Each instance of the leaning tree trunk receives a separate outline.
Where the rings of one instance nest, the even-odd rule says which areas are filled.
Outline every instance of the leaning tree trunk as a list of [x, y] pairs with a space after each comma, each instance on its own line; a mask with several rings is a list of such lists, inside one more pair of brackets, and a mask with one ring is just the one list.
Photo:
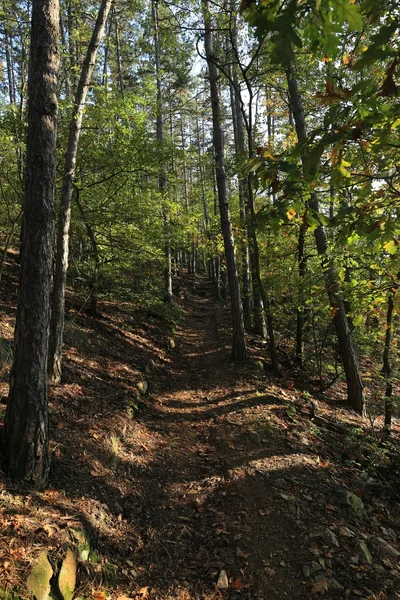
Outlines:
[[[364, 414], [364, 400], [363, 385], [360, 374], [357, 356], [352, 342], [350, 329], [343, 300], [341, 294], [337, 276], [333, 262], [327, 255], [328, 243], [324, 228], [320, 224], [314, 232], [318, 254], [319, 254], [325, 279], [325, 286], [334, 315], [334, 323], [343, 365], [346, 377], [348, 400], [349, 404], [360, 414]], [[286, 70], [290, 102], [295, 123], [296, 132], [299, 142], [306, 142], [307, 134], [304, 111], [293, 62]], [[308, 209], [317, 216], [319, 207], [317, 196], [313, 193], [308, 204]], [[304, 175], [308, 180], [313, 166], [308, 158], [304, 157], [302, 161]]]
[[205, 50], [209, 74], [213, 121], [213, 142], [215, 155], [218, 198], [222, 232], [223, 236], [230, 295], [233, 333], [232, 354], [234, 359], [241, 360], [247, 358], [247, 351], [242, 302], [236, 261], [234, 241], [229, 211], [224, 160], [223, 134], [221, 124], [221, 110], [217, 79], [217, 69], [213, 57], [213, 47], [208, 0], [203, 0], [203, 6], [205, 30]]
[[65, 293], [69, 253], [69, 235], [71, 215], [71, 205], [78, 151], [78, 147], [81, 130], [84, 108], [94, 68], [98, 50], [104, 31], [112, 0], [102, 0], [95, 26], [83, 64], [75, 98], [69, 133], [68, 145], [65, 158], [64, 173], [59, 211], [55, 274], [54, 280], [50, 334], [48, 371], [51, 382], [57, 385], [61, 380], [61, 366], [65, 304]]
[[59, 60], [59, 0], [33, 0], [29, 76], [29, 102], [25, 192], [24, 205], [24, 235], [21, 266], [21, 274], [15, 335], [15, 352], [10, 381], [10, 388], [5, 419], [3, 449], [6, 469], [13, 480], [41, 489], [46, 485], [49, 469], [48, 434], [47, 365], [50, 304], [49, 299], [52, 271], [52, 251], [54, 228], [54, 205], [56, 166], [57, 82]]

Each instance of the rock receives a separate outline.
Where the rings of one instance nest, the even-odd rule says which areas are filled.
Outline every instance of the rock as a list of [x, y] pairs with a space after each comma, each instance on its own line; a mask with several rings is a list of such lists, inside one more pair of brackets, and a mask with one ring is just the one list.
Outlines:
[[362, 559], [369, 563], [370, 564], [374, 563], [373, 562], [372, 556], [365, 541], [360, 541], [357, 547], [358, 552]]
[[176, 345], [175, 340], [171, 338], [168, 341], [168, 348], [171, 349], [175, 349]]
[[382, 550], [389, 556], [392, 558], [396, 559], [400, 556], [400, 552], [388, 543], [387, 541], [380, 537], [376, 537], [372, 539], [372, 542], [375, 548]]
[[348, 528], [349, 527], [341, 526], [339, 530], [340, 534], [345, 537], [354, 537], [355, 533]]
[[146, 363], [145, 367], [145, 371], [147, 375], [150, 375], [153, 371], [155, 367], [155, 363], [153, 359], [150, 359], [148, 363]]
[[328, 528], [325, 531], [325, 539], [332, 545], [339, 547], [339, 543], [337, 538], [334, 532]]
[[367, 515], [362, 499], [356, 495], [346, 490], [344, 498], [344, 503], [351, 511], [354, 514], [359, 518], [365, 518]]
[[71, 549], [67, 549], [67, 554], [62, 564], [58, 579], [58, 583], [60, 592], [64, 600], [72, 600], [74, 592], [76, 581], [76, 577], [77, 563], [76, 559], [75, 554]]
[[223, 570], [221, 570], [217, 583], [217, 587], [221, 589], [225, 589], [229, 587], [229, 584], [228, 577], [225, 571]]
[[359, 560], [357, 556], [351, 556], [349, 560], [350, 564], [355, 565], [359, 565]]
[[78, 551], [78, 555], [80, 559], [84, 562], [88, 560], [91, 548], [90, 543], [90, 539], [88, 533], [83, 529], [75, 528], [71, 528], [70, 533], [77, 543]]
[[334, 591], [342, 591], [345, 589], [343, 585], [339, 583], [336, 579], [332, 578], [330, 578], [328, 582], [329, 588], [329, 590]]
[[289, 485], [287, 481], [284, 478], [280, 478], [275, 480], [272, 482], [273, 487], [275, 487], [279, 489], [284, 489], [289, 487]]
[[258, 432], [254, 431], [249, 431], [249, 436], [250, 440], [256, 443], [261, 443], [261, 438]]
[[47, 552], [43, 551], [40, 555], [27, 580], [26, 584], [28, 589], [34, 596], [38, 600], [48, 600], [51, 588], [50, 581], [53, 575], [53, 569], [48, 559]]
[[309, 578], [310, 578], [311, 571], [310, 570], [310, 566], [306, 565], [303, 565], [303, 569], [302, 569], [304, 577], [308, 579]]
[[322, 570], [322, 566], [317, 562], [316, 561], [312, 561], [310, 567], [310, 576], [312, 577]]
[[250, 362], [252, 362], [252, 366], [256, 369], [260, 371], [263, 371], [264, 369], [264, 364], [261, 360], [255, 359]]
[[148, 384], [146, 380], [142, 380], [137, 384], [137, 388], [139, 392], [141, 395], [145, 395], [148, 389]]

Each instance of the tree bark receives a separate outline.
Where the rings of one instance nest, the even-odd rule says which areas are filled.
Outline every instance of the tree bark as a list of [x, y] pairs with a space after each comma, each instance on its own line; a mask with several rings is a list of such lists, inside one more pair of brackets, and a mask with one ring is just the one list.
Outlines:
[[223, 132], [221, 125], [221, 110], [217, 79], [217, 71], [213, 56], [213, 45], [208, 0], [203, 0], [203, 5], [205, 32], [205, 50], [209, 74], [213, 121], [213, 142], [215, 155], [217, 187], [219, 208], [226, 260], [227, 274], [229, 284], [233, 332], [232, 351], [232, 358], [243, 361], [247, 356], [247, 351], [242, 302], [236, 260], [233, 234], [229, 211], [224, 160]]
[[[315, 230], [314, 234], [318, 253], [321, 259], [321, 263], [325, 279], [325, 286], [334, 315], [334, 323], [347, 384], [348, 401], [352, 408], [361, 414], [365, 413], [363, 386], [360, 374], [357, 356], [352, 342], [350, 329], [333, 261], [327, 255], [328, 243], [324, 228], [320, 224]], [[293, 62], [286, 70], [290, 102], [294, 119], [296, 131], [299, 142], [305, 142], [307, 138], [307, 132], [304, 111]], [[309, 157], [302, 158], [303, 173], [306, 179], [310, 179], [312, 170], [316, 165], [311, 164]], [[308, 209], [318, 216], [318, 197], [313, 193], [308, 204]]]
[[[164, 224], [164, 255], [165, 259], [164, 268], [164, 301], [168, 303], [172, 303], [173, 296], [172, 287], [172, 259], [171, 238], [169, 218], [166, 207], [164, 205], [164, 199], [167, 187], [167, 177], [165, 168], [163, 165], [159, 178], [158, 186], [161, 196], [163, 220]], [[161, 80], [160, 45], [159, 36], [159, 27], [158, 0], [152, 0], [152, 15], [154, 31], [155, 72], [156, 78], [157, 97], [156, 130], [156, 137], [161, 146], [164, 140], [164, 126], [163, 103]]]
[[48, 431], [47, 370], [47, 358], [50, 306], [49, 298], [52, 274], [52, 254], [54, 227], [54, 206], [56, 163], [57, 93], [57, 76], [59, 64], [59, 0], [34, 0], [32, 6], [32, 20], [29, 77], [29, 103], [25, 193], [24, 208], [24, 234], [17, 316], [15, 334], [15, 351], [10, 380], [10, 388], [5, 419], [3, 448], [6, 469], [13, 480], [40, 489], [46, 485], [49, 469]]
[[390, 350], [392, 338], [394, 301], [394, 297], [398, 290], [399, 286], [398, 281], [400, 277], [400, 272], [397, 275], [397, 281], [391, 285], [388, 295], [388, 299], [386, 319], [385, 344], [384, 344], [382, 373], [385, 377], [386, 381], [385, 398], [385, 410], [384, 427], [386, 435], [390, 434], [392, 423], [392, 409], [393, 409], [391, 371], [392, 371], [390, 359]]
[[49, 362], [48, 369], [50, 380], [54, 385], [61, 381], [61, 367], [64, 321], [65, 303], [65, 293], [69, 254], [69, 235], [71, 215], [71, 205], [77, 160], [79, 139], [82, 125], [83, 113], [99, 47], [104, 31], [112, 0], [102, 0], [95, 26], [83, 64], [74, 102], [73, 112], [70, 125], [68, 144], [65, 159], [64, 172], [58, 221], [58, 228], [55, 272], [52, 305], [49, 351]]

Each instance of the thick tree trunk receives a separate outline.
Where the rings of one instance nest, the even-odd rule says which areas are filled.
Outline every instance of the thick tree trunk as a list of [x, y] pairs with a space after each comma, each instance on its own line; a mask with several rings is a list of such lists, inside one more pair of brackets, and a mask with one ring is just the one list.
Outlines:
[[12, 479], [34, 488], [42, 488], [46, 485], [49, 469], [48, 433], [47, 372], [47, 358], [50, 306], [49, 299], [51, 283], [52, 252], [54, 228], [54, 204], [56, 165], [57, 77], [59, 62], [59, 0], [34, 0], [32, 6], [32, 21], [29, 76], [29, 97], [28, 130], [24, 210], [24, 235], [19, 294], [15, 336], [15, 355], [10, 380], [10, 389], [5, 419], [3, 448], [6, 469]]
[[[357, 356], [352, 342], [350, 329], [333, 262], [327, 256], [328, 243], [324, 228], [320, 224], [314, 232], [318, 254], [321, 258], [321, 263], [325, 278], [325, 286], [334, 314], [334, 323], [347, 383], [348, 403], [360, 414], [364, 414], [364, 400], [363, 385], [360, 374]], [[308, 139], [304, 112], [293, 63], [286, 70], [289, 94], [296, 131], [299, 142], [304, 142]], [[314, 166], [310, 162], [310, 158], [304, 158], [302, 162], [305, 179], [310, 179], [310, 173]], [[318, 199], [314, 192], [308, 204], [308, 209], [318, 216]]]
[[222, 232], [223, 236], [230, 295], [233, 333], [232, 358], [240, 360], [247, 358], [247, 351], [242, 302], [236, 261], [234, 240], [229, 212], [224, 161], [223, 136], [221, 125], [221, 111], [217, 80], [217, 70], [213, 58], [213, 47], [208, 0], [203, 0], [203, 7], [205, 27], [205, 49], [209, 74], [213, 121], [213, 142], [215, 155], [218, 198]]
[[98, 50], [104, 31], [112, 0], [102, 0], [95, 26], [83, 64], [75, 98], [69, 133], [68, 145], [65, 158], [64, 173], [59, 211], [56, 258], [52, 305], [49, 350], [49, 362], [48, 369], [50, 381], [55, 384], [61, 382], [61, 366], [65, 304], [65, 291], [68, 267], [69, 249], [69, 235], [71, 215], [71, 205], [78, 151], [78, 147], [81, 130], [84, 108], [94, 68]]

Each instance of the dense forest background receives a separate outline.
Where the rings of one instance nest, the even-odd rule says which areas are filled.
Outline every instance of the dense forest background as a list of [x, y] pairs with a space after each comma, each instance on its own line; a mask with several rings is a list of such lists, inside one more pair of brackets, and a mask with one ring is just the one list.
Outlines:
[[[164, 597], [179, 579], [165, 580], [165, 571], [175, 567], [185, 587], [173, 596], [188, 600], [191, 577], [204, 597], [236, 597], [250, 589], [262, 600], [263, 592], [294, 594], [299, 576], [299, 598], [327, 594], [333, 597], [398, 598], [398, 552], [390, 484], [398, 487], [399, 349], [399, 283], [400, 13], [396, 0], [333, 0], [151, 1], [2, 0], [0, 9], [0, 281], [3, 297], [0, 317], [0, 383], [3, 405], [1, 460], [4, 505], [0, 513], [13, 562], [4, 557], [0, 538], [0, 569], [8, 583], [0, 597], [12, 600], [12, 581], [21, 590], [20, 572], [31, 569], [27, 588], [39, 600], [53, 594], [72, 600], [79, 558], [81, 583], [93, 588], [81, 597], [106, 598], [96, 587], [115, 583], [119, 568], [123, 590], [141, 581], [134, 598]], [[302, 548], [294, 561], [277, 546], [281, 533], [286, 547], [313, 528], [312, 514], [301, 501], [310, 501], [324, 532], [310, 541], [312, 557]], [[278, 514], [269, 543], [257, 538], [257, 517]], [[214, 582], [214, 596], [199, 584], [199, 564]], [[34, 566], [27, 554], [35, 548], [35, 534], [46, 549]], [[270, 472], [275, 472], [267, 510], [260, 504]], [[239, 547], [244, 530], [257, 546], [254, 554]], [[39, 574], [44, 571], [43, 597], [30, 584]], [[332, 508], [328, 498], [341, 482], [341, 499]], [[301, 484], [306, 491], [301, 500], [287, 493]], [[187, 497], [196, 493], [195, 516]], [[252, 525], [244, 526], [240, 517], [249, 514]], [[369, 513], [363, 506], [364, 493], [371, 503]], [[167, 537], [176, 554], [164, 549]], [[365, 581], [373, 571], [372, 592]], [[64, 577], [72, 590], [62, 591]], [[326, 503], [332, 519], [322, 515]], [[374, 493], [384, 503], [373, 505]], [[47, 525], [35, 530], [38, 518]], [[262, 571], [263, 584], [253, 580]]]

